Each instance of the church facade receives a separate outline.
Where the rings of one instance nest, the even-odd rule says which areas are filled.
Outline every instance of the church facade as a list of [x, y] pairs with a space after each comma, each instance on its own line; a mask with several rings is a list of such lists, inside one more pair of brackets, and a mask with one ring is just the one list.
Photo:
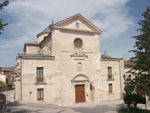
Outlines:
[[124, 71], [124, 63], [123, 59], [119, 58], [112, 58], [105, 54], [101, 56], [100, 49], [100, 42], [99, 38], [102, 31], [99, 29], [84, 17], [79, 14], [77, 14], [55, 24], [50, 25], [43, 31], [37, 35], [37, 43], [26, 43], [24, 46], [24, 54], [18, 54], [17, 58], [16, 71], [16, 83], [15, 81], [16, 91], [15, 96], [16, 100], [32, 103], [33, 102], [44, 102], [56, 104], [61, 105], [67, 105], [84, 102], [97, 102], [103, 100], [108, 100], [121, 99], [124, 85], [123, 79]]

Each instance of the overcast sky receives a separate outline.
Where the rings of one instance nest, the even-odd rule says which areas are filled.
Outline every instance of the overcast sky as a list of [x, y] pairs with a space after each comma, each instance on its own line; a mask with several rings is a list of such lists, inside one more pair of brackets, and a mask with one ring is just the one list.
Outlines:
[[[127, 51], [132, 50], [134, 43], [134, 39], [131, 38], [131, 36], [137, 35], [136, 29], [139, 27], [137, 23], [142, 17], [141, 15], [145, 10], [148, 5], [150, 6], [150, 0], [9, 0], [10, 2], [8, 6], [0, 12], [0, 17], [3, 17], [4, 22], [8, 22], [9, 25], [4, 29], [3, 34], [0, 35], [0, 67], [7, 67], [14, 66], [16, 62], [16, 57], [18, 53], [23, 53], [23, 49], [24, 43], [36, 41], [36, 35], [46, 27], [51, 24], [53, 18], [55, 23], [68, 17], [79, 13], [89, 20], [99, 28], [103, 31], [100, 37], [101, 51], [102, 55], [106, 51], [110, 56], [119, 58], [123, 58], [126, 60], [128, 59], [133, 55]], [[5, 0], [0, 0], [1, 2]]]

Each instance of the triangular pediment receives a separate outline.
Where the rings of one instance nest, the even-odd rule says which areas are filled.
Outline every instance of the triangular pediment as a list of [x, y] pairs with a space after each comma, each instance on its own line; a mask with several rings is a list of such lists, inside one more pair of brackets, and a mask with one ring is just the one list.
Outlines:
[[[101, 33], [101, 30], [99, 29], [84, 17], [82, 15], [78, 14], [75, 15], [70, 17], [66, 19], [55, 24], [54, 26], [63, 28], [76, 30], [87, 31], [98, 33]], [[78, 28], [77, 26], [78, 23]]]

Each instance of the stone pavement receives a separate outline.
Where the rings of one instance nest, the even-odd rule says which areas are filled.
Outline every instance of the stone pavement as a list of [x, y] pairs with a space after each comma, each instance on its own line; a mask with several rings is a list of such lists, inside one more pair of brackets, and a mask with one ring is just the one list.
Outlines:
[[[104, 102], [104, 106], [102, 102], [100, 103], [82, 103], [69, 106], [60, 106], [48, 104], [42, 104], [44, 103], [36, 104], [25, 104], [15, 105], [11, 104], [13, 105], [8, 105], [7, 108], [7, 113], [118, 113], [116, 112], [118, 108], [120, 108], [121, 105], [122, 107], [122, 101], [120, 100], [116, 100], [118, 101], [110, 101], [106, 103], [107, 102]], [[112, 104], [113, 103], [115, 104]]]
[[15, 90], [11, 90], [2, 92], [6, 97], [7, 101], [7, 103], [10, 102], [14, 102], [14, 96]]
[[[123, 104], [123, 101], [121, 100], [116, 100], [114, 101], [104, 101], [96, 103], [82, 103], [69, 106], [60, 106], [49, 104], [44, 103], [28, 104], [27, 103], [16, 105], [13, 103], [8, 105], [7, 108], [7, 113], [117, 113], [117, 111], [121, 108], [127, 107]], [[139, 104], [138, 107], [145, 109], [145, 105]], [[148, 102], [148, 109], [150, 109], [150, 102]]]
[[[42, 102], [43, 103], [36, 103], [32, 104], [27, 103], [17, 104], [19, 103], [14, 103], [12, 99], [13, 96], [12, 95], [13, 91], [10, 91], [10, 95], [9, 92], [5, 92], [5, 93], [10, 100], [6, 100], [8, 101], [7, 109], [7, 113], [117, 113], [118, 110], [122, 108], [127, 107], [123, 104], [123, 100], [106, 101], [103, 101], [95, 103], [81, 103], [68, 106], [59, 106], [46, 103]], [[138, 103], [138, 107], [145, 109], [145, 105], [139, 104]], [[148, 101], [148, 103], [147, 107], [150, 111], [150, 101]]]

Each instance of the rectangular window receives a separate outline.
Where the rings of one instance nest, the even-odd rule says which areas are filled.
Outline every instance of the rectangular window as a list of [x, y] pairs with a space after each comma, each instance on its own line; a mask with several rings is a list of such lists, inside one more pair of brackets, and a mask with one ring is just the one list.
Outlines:
[[112, 83], [108, 84], [109, 89], [109, 93], [112, 93], [113, 87], [112, 88]]
[[77, 21], [76, 26], [76, 28], [79, 28], [79, 23]]
[[108, 79], [112, 79], [112, 67], [108, 67]]
[[41, 89], [37, 89], [37, 100], [44, 100], [44, 89], [43, 88]]
[[4, 71], [4, 74], [7, 75], [9, 74], [9, 71]]
[[37, 68], [36, 72], [37, 70], [36, 74], [37, 72], [36, 79], [37, 77], [37, 82], [43, 82], [44, 79], [43, 78], [44, 74], [43, 76], [43, 67], [37, 67]]

